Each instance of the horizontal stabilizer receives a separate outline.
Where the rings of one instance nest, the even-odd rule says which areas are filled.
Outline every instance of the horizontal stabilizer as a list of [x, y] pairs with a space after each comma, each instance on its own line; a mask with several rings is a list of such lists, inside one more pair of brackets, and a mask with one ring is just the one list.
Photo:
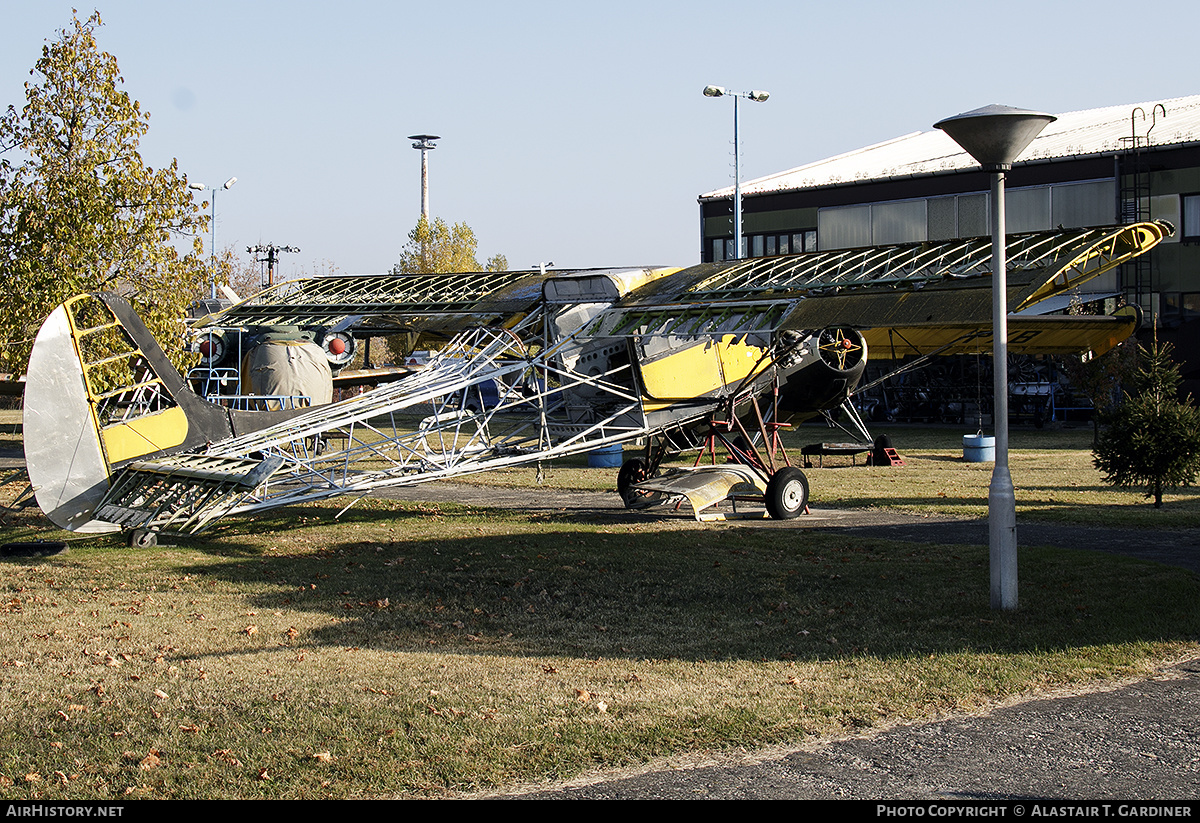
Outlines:
[[133, 462], [113, 475], [111, 488], [97, 507], [95, 518], [124, 528], [154, 531], [199, 531], [212, 520], [228, 512], [265, 483], [284, 463], [280, 457], [256, 460], [190, 455], [182, 455], [158, 460]]

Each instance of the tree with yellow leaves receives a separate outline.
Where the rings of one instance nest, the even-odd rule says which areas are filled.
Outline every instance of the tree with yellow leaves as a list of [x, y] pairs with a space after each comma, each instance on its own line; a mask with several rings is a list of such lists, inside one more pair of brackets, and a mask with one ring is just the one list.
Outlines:
[[[116, 58], [98, 49], [94, 32], [103, 22], [96, 12], [84, 22], [74, 15], [72, 24], [46, 45], [25, 86], [26, 105], [19, 110], [10, 104], [0, 123], [0, 371], [23, 373], [39, 323], [56, 305], [75, 293], [113, 291], [131, 300], [170, 356], [182, 353], [182, 320], [199, 283], [206, 279], [201, 236], [208, 222], [174, 162], [157, 170], [145, 165], [139, 153], [139, 139], [147, 132], [149, 115], [123, 89]], [[192, 250], [182, 255], [172, 241], [181, 236]]]
[[503, 255], [496, 255], [489, 259], [486, 265], [481, 267], [476, 258], [477, 240], [472, 229], [464, 223], [449, 225], [441, 218], [435, 218], [432, 222], [422, 215], [415, 228], [408, 234], [408, 241], [401, 253], [399, 262], [393, 266], [392, 271], [397, 274], [450, 273], [481, 271], [507, 271], [507, 261]]

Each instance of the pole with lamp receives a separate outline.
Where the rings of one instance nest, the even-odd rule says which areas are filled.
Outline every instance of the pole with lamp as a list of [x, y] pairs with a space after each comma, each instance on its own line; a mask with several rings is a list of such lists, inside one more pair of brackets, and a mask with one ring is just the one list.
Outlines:
[[993, 332], [995, 460], [988, 497], [991, 605], [993, 609], [1015, 610], [1018, 603], [1015, 495], [1008, 464], [1007, 287], [1006, 269], [1005, 176], [1016, 159], [1055, 117], [1048, 114], [998, 105], [991, 105], [945, 119], [935, 124], [976, 160], [991, 177]]
[[441, 139], [438, 135], [421, 134], [411, 135], [408, 139], [416, 141], [411, 145], [421, 152], [421, 214], [424, 219], [429, 220], [428, 160], [428, 152], [436, 148], [434, 141]]
[[252, 255], [264, 254], [264, 258], [255, 256], [255, 262], [264, 262], [268, 263], [266, 279], [260, 281], [261, 287], [268, 288], [274, 285], [274, 272], [275, 266], [279, 261], [279, 253], [283, 252], [290, 253], [299, 253], [302, 249], [291, 246], [278, 246], [274, 244], [260, 244], [246, 247], [246, 251]]
[[238, 180], [236, 176], [228, 179], [222, 186], [209, 188], [202, 183], [189, 183], [187, 188], [198, 191], [207, 191], [212, 193], [210, 200], [211, 214], [210, 218], [211, 228], [210, 253], [211, 285], [211, 298], [216, 299], [215, 233], [215, 193], [219, 190], [229, 190]]
[[713, 97], [732, 96], [734, 101], [734, 147], [735, 169], [734, 218], [734, 250], [733, 259], [742, 259], [742, 203], [740, 183], [740, 153], [738, 117], [738, 99], [743, 98], [756, 102], [765, 102], [769, 97], [769, 93], [761, 90], [754, 90], [747, 92], [734, 92], [720, 86], [709, 85], [704, 88], [703, 93], [706, 97]]

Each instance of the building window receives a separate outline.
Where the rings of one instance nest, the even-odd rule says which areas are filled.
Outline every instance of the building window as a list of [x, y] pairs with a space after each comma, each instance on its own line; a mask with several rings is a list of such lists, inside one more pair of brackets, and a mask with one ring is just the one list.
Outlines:
[[785, 255], [816, 251], [816, 238], [818, 233], [814, 230], [776, 235], [764, 235], [766, 256]]
[[712, 262], [720, 262], [726, 260], [730, 260], [734, 258], [734, 244], [732, 238], [717, 238], [712, 240]]
[[1007, 196], [1006, 207], [1006, 230], [1009, 234], [1051, 230], [1050, 213], [1051, 187], [1045, 186], [1012, 190]]
[[1114, 180], [1103, 180], [1069, 184], [1057, 184], [1052, 187], [1052, 210], [1049, 227], [1060, 226], [1067, 228], [1110, 225], [1117, 222], [1116, 211], [1117, 192]]
[[885, 245], [923, 241], [927, 239], [927, 217], [925, 200], [904, 201], [873, 204], [871, 209], [872, 245]]
[[[743, 258], [785, 255], [817, 251], [817, 230], [809, 230], [783, 234], [756, 234], [743, 236]], [[711, 242], [712, 262], [718, 262], [734, 259], [734, 242], [732, 238], [713, 238]]]
[[1200, 242], [1200, 193], [1182, 196], [1182, 220], [1183, 226], [1182, 237], [1184, 241]]

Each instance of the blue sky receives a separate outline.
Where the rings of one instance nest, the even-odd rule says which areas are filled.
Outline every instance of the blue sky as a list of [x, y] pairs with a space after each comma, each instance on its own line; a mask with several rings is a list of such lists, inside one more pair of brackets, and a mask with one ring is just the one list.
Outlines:
[[[203, 2], [109, 0], [95, 4], [105, 23], [98, 36], [101, 48], [117, 56], [127, 90], [152, 115], [142, 154], [152, 166], [176, 159], [191, 180], [216, 185], [235, 175], [239, 183], [217, 197], [217, 247], [270, 243], [302, 247], [285, 261], [284, 274], [319, 271], [378, 272], [393, 264], [419, 214], [419, 157], [406, 135], [429, 132], [443, 137], [429, 159], [432, 214], [471, 226], [478, 236], [480, 260], [503, 252], [513, 269], [553, 260], [558, 266], [687, 265], [699, 259], [698, 194], [732, 184], [732, 102], [702, 97], [705, 84], [770, 91], [767, 103], [740, 103], [744, 181], [931, 126], [944, 117], [995, 102], [1054, 113], [1198, 93], [1193, 43], [1200, 12], [1194, 0], [1161, 0], [1147, 7], [1125, 2], [918, 2], [655, 2], [439, 2], [210, 0]], [[5, 35], [0, 57], [0, 105], [23, 104], [23, 85], [45, 41], [70, 22], [73, 4], [85, 18], [93, 7], [60, 0], [0, 0]]]

